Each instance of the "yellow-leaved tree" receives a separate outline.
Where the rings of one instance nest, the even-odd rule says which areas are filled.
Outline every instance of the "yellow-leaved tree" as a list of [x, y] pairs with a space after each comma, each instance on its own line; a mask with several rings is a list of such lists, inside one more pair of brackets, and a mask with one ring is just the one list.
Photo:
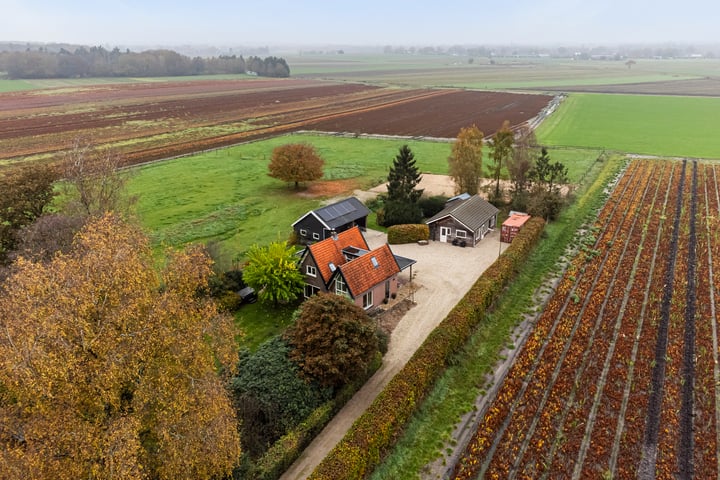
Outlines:
[[213, 303], [198, 295], [211, 273], [209, 259], [198, 248], [172, 254], [162, 274], [156, 272], [147, 239], [136, 229], [110, 214], [89, 223], [78, 233], [68, 254], [57, 253], [47, 264], [19, 259], [0, 292], [0, 478], [34, 479], [206, 479], [228, 475], [241, 455], [236, 418], [226, 386], [238, 358], [232, 321], [218, 313]]

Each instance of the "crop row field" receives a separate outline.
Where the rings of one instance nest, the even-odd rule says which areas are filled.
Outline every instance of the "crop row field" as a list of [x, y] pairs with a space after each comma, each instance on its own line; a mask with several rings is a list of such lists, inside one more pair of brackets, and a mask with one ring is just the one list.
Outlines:
[[453, 479], [490, 478], [506, 479], [519, 478], [574, 479], [597, 478], [720, 478], [720, 370], [718, 362], [718, 286], [720, 282], [720, 166], [703, 162], [634, 160], [621, 177], [593, 227], [589, 229], [577, 255], [536, 322], [534, 329], [481, 419], [454, 472]]
[[112, 147], [132, 163], [170, 157], [302, 130], [328, 130], [354, 133], [455, 138], [461, 128], [475, 124], [487, 134], [492, 134], [506, 119], [514, 126], [536, 116], [553, 97], [542, 95], [466, 91], [454, 89], [439, 90], [383, 88], [368, 85], [296, 79], [259, 79], [115, 84], [14, 92], [0, 94], [0, 164], [32, 159], [50, 158], [68, 149], [77, 137], [89, 138], [95, 144]]
[[720, 158], [720, 137], [716, 134], [720, 129], [720, 97], [712, 98], [667, 96], [589, 94], [570, 94], [553, 115], [547, 118], [537, 130], [538, 139], [544, 144], [550, 146], [579, 146], [650, 155], [706, 158], [715, 159]]

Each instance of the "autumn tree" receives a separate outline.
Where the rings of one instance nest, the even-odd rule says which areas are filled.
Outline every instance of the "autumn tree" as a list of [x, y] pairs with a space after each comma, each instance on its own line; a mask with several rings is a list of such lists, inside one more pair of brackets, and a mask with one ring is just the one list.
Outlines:
[[255, 289], [258, 294], [258, 298], [263, 302], [276, 304], [289, 302], [297, 299], [304, 287], [304, 278], [297, 265], [297, 260], [293, 248], [288, 246], [286, 241], [279, 242], [275, 241], [264, 247], [253, 245], [246, 254], [247, 264], [243, 271], [243, 279], [247, 284]]
[[377, 351], [378, 345], [374, 322], [363, 309], [359, 307], [346, 297], [328, 293], [320, 293], [303, 302], [296, 323], [286, 331], [286, 337], [293, 349], [289, 357], [297, 363], [306, 378], [318, 381], [321, 385], [337, 387], [352, 381], [365, 372], [370, 362]]
[[274, 147], [269, 165], [269, 176], [279, 179], [286, 182], [293, 182], [296, 189], [298, 188], [299, 182], [305, 182], [317, 180], [322, 178], [324, 161], [313, 145], [301, 143], [282, 145], [275, 148]]
[[451, 154], [448, 159], [449, 169], [449, 173], [456, 185], [456, 193], [467, 193], [474, 195], [478, 193], [480, 180], [482, 177], [482, 160], [483, 134], [475, 125], [461, 129], [456, 140], [453, 144]]
[[488, 167], [492, 177], [496, 183], [493, 199], [498, 203], [501, 199], [500, 181], [503, 165], [507, 165], [508, 160], [511, 156], [513, 151], [514, 134], [510, 127], [509, 121], [506, 120], [500, 129], [495, 133], [490, 146], [490, 157], [493, 163]]
[[533, 166], [538, 154], [538, 150], [537, 141], [533, 130], [528, 127], [524, 127], [518, 132], [512, 154], [507, 161], [507, 167], [512, 185], [511, 192], [511, 205], [513, 209], [523, 211], [527, 210], [528, 192], [531, 181], [529, 174]]
[[66, 214], [92, 216], [101, 215], [107, 212], [124, 212], [134, 200], [126, 195], [125, 187], [129, 178], [129, 170], [120, 170], [123, 165], [123, 158], [115, 151], [108, 148], [103, 149], [99, 148], [86, 139], [76, 138], [71, 149], [66, 153], [62, 163], [62, 168], [64, 181], [62, 185], [68, 202], [64, 209]]
[[20, 239], [18, 233], [22, 228], [32, 224], [43, 212], [53, 199], [55, 194], [53, 186], [59, 176], [57, 168], [50, 164], [42, 163], [34, 163], [15, 167], [8, 167], [0, 172], [0, 263], [6, 259], [9, 252], [15, 249]]
[[219, 315], [215, 306], [197, 295], [206, 284], [211, 265], [198, 249], [173, 254], [162, 274], [157, 274], [148, 240], [138, 230], [107, 214], [87, 224], [77, 235], [69, 253], [59, 253], [47, 264], [17, 259], [15, 271], [0, 293], [0, 446], [0, 470], [5, 478], [42, 479], [114, 478], [207, 479], [229, 475], [241, 454], [236, 420], [226, 387], [227, 380], [234, 371], [237, 354], [232, 319]]
[[419, 223], [422, 218], [422, 211], [419, 205], [419, 200], [424, 190], [416, 188], [422, 178], [417, 168], [413, 153], [407, 145], [403, 145], [394, 159], [389, 171], [387, 188], [388, 192], [384, 202], [382, 217], [382, 226], [411, 223]]

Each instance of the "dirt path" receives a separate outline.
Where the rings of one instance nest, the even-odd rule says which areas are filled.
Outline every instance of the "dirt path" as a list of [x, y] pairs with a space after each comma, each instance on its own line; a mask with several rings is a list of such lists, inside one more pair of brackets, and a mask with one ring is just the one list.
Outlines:
[[[413, 282], [403, 288], [413, 288], [416, 306], [407, 312], [392, 333], [388, 351], [384, 358], [382, 366], [375, 374], [354, 396], [305, 450], [298, 460], [286, 472], [280, 480], [306, 479], [321, 461], [342, 438], [353, 423], [366, 409], [390, 380], [405, 364], [429, 334], [445, 317], [487, 267], [492, 264], [507, 245], [499, 242], [499, 229], [487, 235], [475, 248], [459, 248], [447, 243], [433, 242], [425, 246], [413, 244], [391, 246], [393, 253], [418, 260], [413, 267]], [[386, 242], [386, 236], [380, 232], [368, 231], [366, 237], [370, 247], [374, 248]], [[409, 282], [409, 271], [402, 272], [402, 280]]]

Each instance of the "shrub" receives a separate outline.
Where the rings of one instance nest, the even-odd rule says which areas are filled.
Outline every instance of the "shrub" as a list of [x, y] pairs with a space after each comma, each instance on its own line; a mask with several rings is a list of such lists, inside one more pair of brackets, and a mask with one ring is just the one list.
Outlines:
[[298, 376], [298, 368], [288, 357], [290, 348], [281, 337], [276, 337], [260, 345], [255, 353], [244, 352], [240, 359], [237, 377], [233, 378], [232, 384], [238, 416], [242, 423], [243, 431], [241, 435], [243, 450], [247, 450], [253, 458], [261, 455], [269, 445], [301, 422], [318, 406], [329, 399], [332, 391], [328, 389], [320, 389], [314, 384], [306, 382]]
[[425, 224], [403, 224], [401, 225], [395, 225], [388, 228], [388, 244], [395, 244], [412, 243], [420, 240], [429, 240], [429, 227]]
[[448, 199], [449, 198], [441, 195], [440, 196], [422, 197], [421, 198], [418, 203], [422, 211], [423, 217], [428, 218], [433, 216], [443, 210]]

